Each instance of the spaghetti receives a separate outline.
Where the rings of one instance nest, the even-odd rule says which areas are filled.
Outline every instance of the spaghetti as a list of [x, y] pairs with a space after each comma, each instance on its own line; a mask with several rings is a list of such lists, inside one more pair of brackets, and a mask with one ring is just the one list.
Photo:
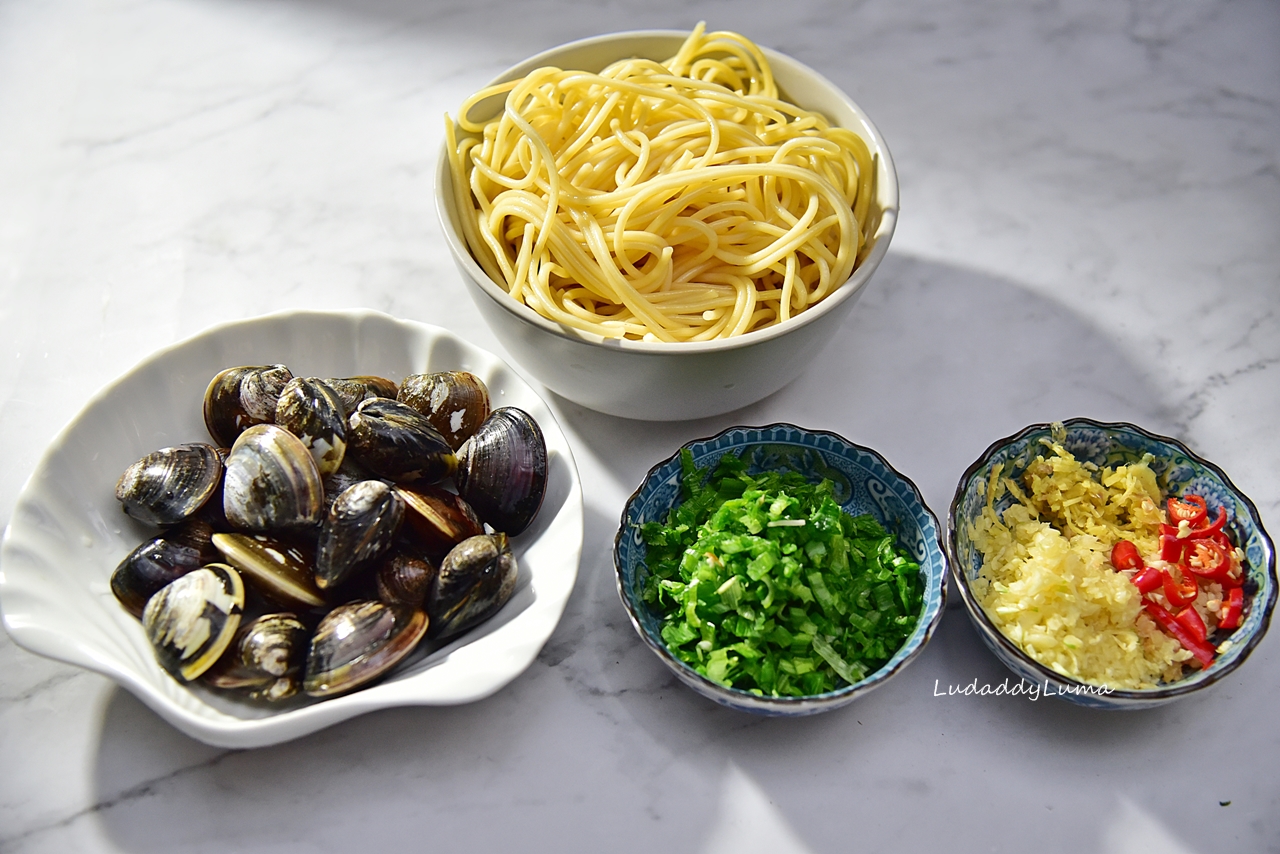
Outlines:
[[[700, 24], [667, 62], [627, 58], [597, 73], [542, 67], [520, 79], [485, 88], [463, 103], [456, 125], [446, 117], [450, 168], [466, 241], [483, 270], [515, 298], [555, 322], [608, 337], [672, 342], [709, 340], [739, 335], [787, 320], [833, 293], [849, 276], [860, 259], [874, 179], [872, 156], [862, 138], [780, 98], [766, 57], [755, 44], [733, 32], [706, 33]], [[504, 111], [487, 122], [468, 118], [478, 102], [505, 94]]]

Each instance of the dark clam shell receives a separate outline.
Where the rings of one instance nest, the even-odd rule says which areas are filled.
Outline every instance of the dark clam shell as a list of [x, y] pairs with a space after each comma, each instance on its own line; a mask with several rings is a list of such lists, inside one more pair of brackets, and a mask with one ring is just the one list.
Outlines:
[[213, 528], [205, 522], [192, 519], [141, 545], [122, 560], [113, 573], [110, 582], [112, 592], [130, 614], [140, 618], [147, 602], [156, 592], [179, 577], [217, 560], [218, 552], [212, 545]]
[[383, 603], [407, 605], [420, 610], [423, 606], [431, 584], [438, 570], [436, 566], [424, 557], [414, 555], [402, 549], [396, 549], [383, 559], [375, 572], [377, 597]]
[[223, 494], [223, 508], [229, 523], [236, 528], [260, 531], [311, 526], [319, 522], [324, 507], [322, 479], [311, 453], [301, 441], [283, 428], [270, 424], [261, 424], [248, 428], [236, 441], [227, 460]]
[[394, 489], [382, 481], [368, 480], [353, 485], [338, 496], [330, 508], [320, 530], [315, 567], [315, 583], [321, 590], [336, 587], [362, 569], [371, 565], [392, 546], [404, 517], [404, 503]]
[[427, 611], [430, 618], [430, 633], [433, 638], [448, 638], [489, 618], [509, 600], [515, 588], [518, 571], [516, 559], [511, 552], [506, 534], [498, 533], [471, 537], [452, 549], [441, 564], [428, 594]]
[[483, 520], [495, 529], [513, 536], [522, 532], [531, 524], [541, 506], [546, 489], [548, 458], [543, 434], [534, 419], [524, 411], [514, 407], [504, 407], [493, 411], [483, 425], [457, 452], [458, 464], [455, 481], [459, 492]]
[[360, 403], [366, 399], [377, 397], [396, 399], [398, 392], [397, 384], [390, 380], [376, 376], [358, 376], [346, 378], [331, 378], [324, 380], [339, 396], [347, 413], [354, 412]]
[[455, 455], [444, 438], [426, 419], [423, 415], [407, 405], [386, 398], [372, 398], [362, 402], [348, 420], [348, 439], [350, 451], [361, 464], [377, 476], [398, 482], [436, 482], [452, 475], [457, 465]]
[[215, 534], [212, 538], [213, 544], [229, 563], [243, 572], [252, 588], [265, 598], [285, 608], [303, 611], [324, 606], [325, 600], [313, 581], [312, 562], [302, 552], [278, 539], [263, 535], [229, 534]]
[[182, 576], [160, 590], [148, 601], [142, 616], [144, 629], [162, 667], [181, 682], [194, 680], [211, 667], [228, 647], [239, 625], [244, 605], [244, 587], [239, 575], [232, 567], [214, 563]]
[[230, 446], [243, 431], [254, 424], [269, 423], [273, 420], [279, 395], [293, 375], [285, 365], [266, 366], [243, 366], [226, 369], [215, 376], [206, 389], [203, 407], [205, 425], [217, 445]]
[[466, 371], [442, 371], [408, 376], [401, 383], [397, 399], [422, 413], [441, 434], [455, 451], [472, 436], [489, 415], [491, 407], [488, 389], [480, 378]]
[[192, 443], [157, 450], [129, 466], [120, 477], [116, 486], [116, 498], [121, 501], [125, 513], [142, 522], [160, 526], [175, 524], [192, 516], [216, 493], [223, 475], [223, 464], [215, 448], [205, 443]]
[[466, 538], [484, 533], [483, 524], [476, 512], [457, 494], [433, 485], [424, 485], [415, 487], [400, 487], [396, 488], [406, 507], [406, 519], [415, 537], [425, 549], [437, 560], [443, 557], [452, 548]]
[[249, 698], [279, 701], [295, 695], [299, 690], [309, 639], [309, 630], [295, 614], [285, 612], [262, 615], [240, 628], [225, 654], [203, 675], [203, 680], [213, 687], [245, 693]]
[[304, 689], [309, 696], [322, 697], [340, 694], [365, 684], [383, 675], [411, 653], [425, 634], [428, 620], [424, 611], [406, 606], [372, 601], [357, 601], [335, 608], [321, 620], [312, 639], [307, 659]]
[[346, 448], [346, 410], [337, 393], [323, 381], [312, 378], [292, 378], [279, 394], [273, 422], [296, 436], [310, 452], [323, 478], [339, 470], [344, 457]]

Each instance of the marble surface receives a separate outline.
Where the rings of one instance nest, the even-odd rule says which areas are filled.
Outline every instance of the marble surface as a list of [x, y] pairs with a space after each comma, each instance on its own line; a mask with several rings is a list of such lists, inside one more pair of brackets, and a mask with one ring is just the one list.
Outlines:
[[380, 711], [281, 746], [237, 753], [187, 740], [107, 679], [31, 655], [0, 635], [0, 852], [111, 852], [413, 850], [784, 852], [957, 850], [1075, 852], [1280, 851], [1280, 737], [1269, 718], [1280, 701], [1280, 639], [1268, 636], [1241, 670], [1205, 695], [1145, 713], [1097, 713], [1048, 698], [937, 696], [951, 687], [1006, 678], [959, 610], [951, 609], [924, 655], [894, 682], [842, 711], [803, 720], [761, 720], [716, 707], [676, 683], [633, 633], [614, 590], [609, 549], [622, 504], [649, 466], [683, 442], [733, 424], [783, 420], [835, 431], [876, 448], [919, 485], [935, 512], [944, 514], [959, 475], [990, 441], [1032, 422], [1077, 416], [1130, 420], [1180, 438], [1224, 468], [1280, 530], [1280, 402], [1280, 6], [1269, 0], [1079, 0], [1069, 3], [795, 0], [791, 3], [555, 0], [0, 0], [0, 520], [5, 522], [47, 443], [96, 391], [153, 351], [219, 322], [290, 308], [368, 307], [437, 324], [501, 354], [456, 277], [433, 212], [431, 179], [444, 113], [504, 67], [558, 42], [622, 28], [687, 28], [703, 19], [799, 57], [843, 86], [879, 124], [898, 162], [903, 216], [890, 253], [840, 335], [797, 381], [765, 401], [734, 414], [692, 423], [638, 425], [550, 400], [574, 447], [586, 495], [586, 537], [578, 582], [561, 623], [531, 669], [494, 697], [468, 706]]

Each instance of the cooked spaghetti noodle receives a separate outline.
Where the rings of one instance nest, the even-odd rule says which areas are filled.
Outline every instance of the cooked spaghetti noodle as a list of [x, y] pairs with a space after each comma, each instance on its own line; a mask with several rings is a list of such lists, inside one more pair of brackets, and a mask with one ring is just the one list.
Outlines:
[[[846, 281], [861, 257], [875, 168], [866, 143], [850, 130], [831, 126], [825, 117], [781, 100], [767, 60], [756, 44], [733, 32], [706, 33], [700, 24], [670, 60], [627, 59], [596, 73], [543, 67], [520, 79], [483, 89], [463, 104], [456, 125], [446, 117], [450, 166], [465, 238], [482, 269], [514, 297], [553, 321], [608, 337], [672, 342], [708, 340], [738, 335], [785, 321], [825, 298]], [[504, 110], [490, 121], [471, 121], [470, 110], [493, 95], [505, 95]]]

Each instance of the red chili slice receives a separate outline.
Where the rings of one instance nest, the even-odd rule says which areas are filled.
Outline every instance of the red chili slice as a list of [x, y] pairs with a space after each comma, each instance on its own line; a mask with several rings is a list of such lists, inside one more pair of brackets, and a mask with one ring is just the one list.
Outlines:
[[1207, 635], [1207, 630], [1202, 617], [1192, 605], [1184, 608], [1175, 616], [1175, 620], [1185, 628], [1198, 642], [1205, 642]]
[[1131, 581], [1143, 595], [1153, 592], [1161, 587], [1163, 582], [1163, 576], [1160, 570], [1149, 566], [1144, 568], [1132, 577]]
[[1141, 569], [1145, 566], [1136, 546], [1132, 542], [1125, 540], [1119, 540], [1113, 548], [1110, 558], [1112, 565], [1118, 570]]
[[1174, 608], [1183, 608], [1195, 600], [1199, 587], [1194, 577], [1189, 573], [1179, 573], [1181, 580], [1175, 578], [1169, 570], [1162, 570], [1162, 585], [1165, 596]]
[[1167, 500], [1168, 515], [1171, 521], [1175, 524], [1185, 521], [1194, 527], [1207, 517], [1207, 506], [1204, 498], [1198, 495], [1189, 494], [1180, 499], [1171, 496]]
[[1218, 628], [1225, 630], [1233, 630], [1239, 627], [1244, 602], [1243, 591], [1241, 587], [1235, 587], [1230, 590], [1218, 622]]
[[1180, 538], [1173, 534], [1166, 533], [1164, 529], [1170, 526], [1162, 526], [1162, 533], [1160, 537], [1160, 557], [1164, 562], [1176, 564], [1184, 562], [1188, 543], [1187, 538]]
[[1162, 629], [1179, 641], [1182, 646], [1192, 652], [1198, 661], [1206, 668], [1214, 661], [1215, 651], [1207, 642], [1199, 641], [1165, 609], [1156, 603], [1148, 600], [1144, 604], [1145, 608]]
[[1187, 553], [1186, 567], [1194, 574], [1211, 581], [1223, 582], [1232, 567], [1231, 555], [1214, 539], [1195, 539], [1190, 544]]

